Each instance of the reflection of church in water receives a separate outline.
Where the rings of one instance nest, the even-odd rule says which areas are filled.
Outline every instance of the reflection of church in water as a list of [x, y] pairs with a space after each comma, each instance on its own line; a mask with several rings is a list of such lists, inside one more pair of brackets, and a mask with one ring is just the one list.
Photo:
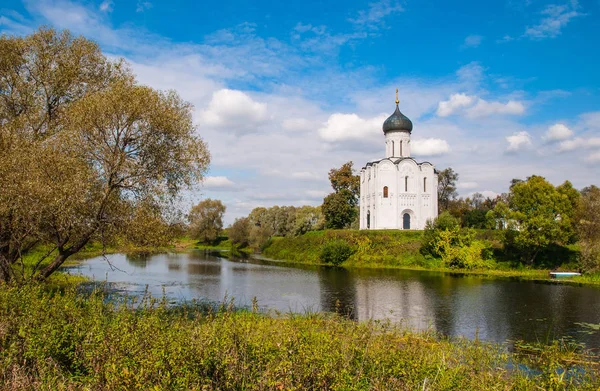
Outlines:
[[383, 122], [383, 130], [385, 137], [386, 158], [369, 162], [360, 171], [360, 229], [423, 229], [427, 221], [436, 217], [438, 213], [437, 193], [438, 177], [433, 165], [428, 162], [419, 163], [411, 157], [411, 148], [410, 139], [413, 125], [409, 119], [399, 111], [397, 96], [395, 112]]

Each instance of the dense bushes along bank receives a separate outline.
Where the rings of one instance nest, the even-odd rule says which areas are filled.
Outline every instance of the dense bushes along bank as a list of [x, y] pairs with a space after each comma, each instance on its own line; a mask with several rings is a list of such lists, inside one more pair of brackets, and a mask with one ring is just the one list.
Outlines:
[[[272, 237], [263, 247], [262, 253], [265, 257], [299, 263], [320, 264], [341, 264], [350, 267], [370, 267], [447, 270], [497, 275], [511, 275], [539, 279], [548, 278], [548, 270], [556, 268], [576, 269], [577, 250], [565, 247], [553, 248], [541, 258], [549, 260], [546, 264], [540, 264], [537, 269], [523, 265], [502, 248], [501, 230], [481, 230], [473, 231], [473, 239], [470, 244], [463, 243], [465, 251], [460, 256], [467, 260], [474, 256], [474, 250], [480, 250], [476, 256], [481, 257], [477, 262], [455, 262], [455, 257], [436, 257], [425, 254], [422, 248], [424, 236], [422, 231], [398, 231], [394, 230], [370, 231], [346, 230], [326, 230], [310, 232], [297, 237]], [[600, 283], [600, 278], [595, 275], [577, 277], [575, 281], [585, 283]], [[341, 263], [339, 257], [331, 255], [343, 253], [347, 258]], [[444, 240], [438, 243], [445, 246]], [[460, 251], [461, 243], [456, 248]], [[550, 260], [557, 262], [551, 265]], [[465, 265], [471, 268], [460, 267]]]
[[[20, 288], [0, 286], [0, 390], [32, 389], [107, 389], [286, 390], [330, 389], [334, 390], [447, 389], [551, 389], [572, 386], [581, 389], [596, 389], [600, 385], [593, 358], [559, 344], [534, 349], [535, 355], [507, 352], [500, 346], [464, 340], [449, 340], [431, 333], [413, 333], [381, 323], [357, 323], [335, 316], [328, 317], [317, 315], [271, 317], [250, 312], [233, 311], [225, 305], [220, 311], [208, 312], [183, 308], [169, 309], [148, 299], [136, 311], [129, 306], [108, 304], [100, 293], [85, 297], [71, 289], [52, 293], [39, 286]], [[524, 364], [531, 369], [529, 376], [521, 370]]]
[[416, 231], [369, 231], [347, 230], [328, 230], [324, 231], [313, 231], [297, 237], [275, 237], [263, 247], [262, 254], [270, 258], [305, 263], [325, 263], [322, 258], [323, 248], [327, 249], [327, 244], [331, 242], [345, 242], [352, 251], [349, 257], [344, 263], [348, 265], [363, 265], [376, 264], [384, 266], [425, 266], [425, 257], [419, 251], [421, 244], [422, 232]]

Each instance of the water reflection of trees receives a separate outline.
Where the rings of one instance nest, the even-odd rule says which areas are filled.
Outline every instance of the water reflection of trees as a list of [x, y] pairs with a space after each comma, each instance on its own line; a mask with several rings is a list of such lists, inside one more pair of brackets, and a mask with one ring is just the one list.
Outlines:
[[590, 347], [600, 347], [600, 334], [586, 335], [578, 334], [575, 322], [600, 323], [600, 290], [592, 288], [566, 286], [502, 279], [488, 279], [476, 276], [382, 270], [378, 271], [355, 271], [355, 277], [351, 279], [355, 288], [355, 306], [358, 320], [389, 318], [395, 321], [405, 321], [409, 326], [424, 329], [429, 325], [445, 335], [459, 335], [503, 342], [507, 340], [521, 339], [544, 342], [567, 335], [573, 335]]
[[126, 253], [125, 258], [128, 264], [137, 268], [145, 269], [150, 261], [152, 257], [152, 255], [147, 253], [130, 253], [132, 254], [127, 254]]
[[354, 278], [351, 272], [343, 268], [327, 267], [323, 267], [318, 270], [320, 289], [320, 300], [322, 311], [333, 312], [337, 312], [354, 320], [358, 319], [357, 311], [356, 290]]
[[259, 304], [286, 310], [318, 310], [314, 307], [317, 302], [321, 310], [342, 313], [353, 319], [360, 320], [390, 318], [394, 321], [404, 321], [413, 327], [421, 329], [431, 327], [447, 335], [462, 335], [503, 342], [510, 339], [524, 339], [530, 341], [545, 341], [573, 334], [589, 347], [600, 347], [600, 333], [585, 335], [579, 333], [575, 322], [600, 323], [600, 290], [594, 288], [556, 285], [506, 279], [488, 279], [477, 276], [391, 270], [349, 270], [341, 268], [287, 267], [265, 261], [235, 262], [224, 261], [215, 255], [190, 253], [186, 254], [151, 256], [147, 254], [130, 254], [124, 257], [130, 265], [161, 276], [169, 270], [176, 279], [190, 277], [187, 297], [200, 297], [223, 298], [226, 293], [241, 301], [249, 301], [255, 296], [260, 298]]

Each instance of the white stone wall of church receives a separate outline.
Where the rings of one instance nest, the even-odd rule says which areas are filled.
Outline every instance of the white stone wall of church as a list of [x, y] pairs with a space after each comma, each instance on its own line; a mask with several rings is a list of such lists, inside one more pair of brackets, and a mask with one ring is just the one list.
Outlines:
[[[410, 229], [423, 229], [428, 219], [434, 219], [437, 215], [438, 210], [437, 201], [437, 176], [432, 165], [425, 163], [418, 165], [411, 159], [407, 159], [396, 165], [387, 159], [362, 170], [360, 176], [360, 229], [398, 229], [402, 229], [404, 212], [411, 216]], [[384, 186], [388, 186], [388, 198], [383, 197]], [[408, 191], [405, 191], [405, 179], [408, 175]], [[423, 189], [423, 178], [427, 178], [426, 190]], [[368, 212], [370, 212], [370, 223], [368, 228], [367, 219]]]

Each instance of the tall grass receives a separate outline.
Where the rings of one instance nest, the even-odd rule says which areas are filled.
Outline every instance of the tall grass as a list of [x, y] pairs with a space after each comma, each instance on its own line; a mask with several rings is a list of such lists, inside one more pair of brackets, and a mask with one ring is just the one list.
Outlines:
[[58, 390], [65, 389], [121, 390], [132, 389], [217, 390], [445, 390], [455, 389], [486, 390], [526, 389], [597, 389], [600, 385], [593, 357], [554, 347], [538, 347], [525, 355], [509, 353], [501, 346], [460, 339], [450, 340], [433, 333], [413, 333], [387, 323], [356, 323], [337, 316], [311, 315], [274, 318], [249, 311], [236, 311], [226, 305], [217, 311], [190, 307], [170, 308], [163, 302], [148, 298], [136, 305], [109, 303], [101, 293], [82, 296], [73, 287], [49, 291], [47, 287], [37, 286], [21, 288], [0, 286], [0, 390]]

